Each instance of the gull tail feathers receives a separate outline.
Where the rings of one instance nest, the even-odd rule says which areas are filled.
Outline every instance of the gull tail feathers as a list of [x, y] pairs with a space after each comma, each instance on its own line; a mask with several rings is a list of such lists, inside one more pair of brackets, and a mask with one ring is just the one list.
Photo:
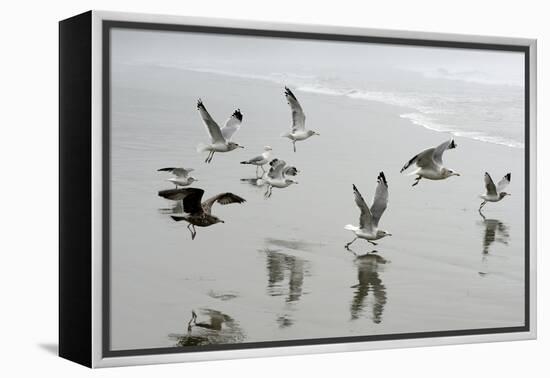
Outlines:
[[203, 143], [199, 143], [196, 148], [197, 152], [204, 152], [209, 151], [211, 150], [211, 146], [208, 145]]
[[172, 215], [171, 218], [175, 221], [181, 221], [185, 220], [185, 217], [181, 215]]
[[344, 229], [351, 231], [355, 231], [359, 230], [359, 227], [349, 224], [345, 226], [344, 225]]
[[284, 137], [289, 138], [291, 134], [291, 132], [286, 132], [279, 135], [282, 137]]

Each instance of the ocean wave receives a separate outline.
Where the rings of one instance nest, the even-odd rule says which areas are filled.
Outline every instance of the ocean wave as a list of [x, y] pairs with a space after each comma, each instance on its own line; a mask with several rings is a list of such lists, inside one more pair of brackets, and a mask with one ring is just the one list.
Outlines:
[[489, 143], [502, 145], [514, 148], [524, 148], [524, 143], [519, 142], [509, 138], [498, 136], [494, 136], [488, 135], [482, 132], [461, 130], [454, 126], [446, 125], [438, 122], [432, 118], [420, 113], [406, 113], [399, 116], [402, 118], [407, 119], [414, 124], [434, 131], [446, 133], [459, 137], [463, 137]]
[[[292, 74], [274, 72], [267, 74], [243, 73], [225, 70], [209, 68], [185, 67], [170, 66], [170, 68], [176, 68], [196, 72], [209, 73], [226, 76], [255, 80], [265, 81], [281, 85], [291, 85], [298, 91], [322, 95], [347, 97], [351, 99], [377, 102], [413, 110], [410, 112], [401, 114], [400, 117], [407, 119], [413, 124], [438, 132], [446, 133], [479, 141], [507, 146], [514, 148], [524, 148], [524, 144], [516, 140], [502, 136], [490, 135], [480, 131], [465, 130], [453, 125], [445, 124], [436, 118], [449, 114], [453, 114], [453, 109], [456, 103], [463, 103], [464, 99], [447, 97], [431, 93], [427, 94], [418, 92], [400, 93], [388, 91], [371, 91], [353, 88], [337, 82], [334, 78], [320, 78], [314, 75]], [[485, 102], [487, 106], [494, 106], [499, 104], [489, 104]], [[470, 102], [476, 99], [468, 98]]]

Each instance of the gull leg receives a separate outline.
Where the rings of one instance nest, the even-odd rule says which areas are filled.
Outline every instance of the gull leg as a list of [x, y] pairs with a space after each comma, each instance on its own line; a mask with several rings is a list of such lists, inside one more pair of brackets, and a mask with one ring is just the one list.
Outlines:
[[355, 237], [352, 241], [346, 244], [345, 247], [347, 249], [349, 249], [349, 246], [359, 238], [357, 237]]
[[194, 240], [196, 236], [196, 232], [197, 233], [194, 225], [192, 225], [192, 231], [193, 229], [192, 234], [192, 240]]
[[294, 140], [292, 141], [293, 145], [293, 149], [295, 153], [296, 151], [296, 141]]
[[485, 205], [487, 202], [485, 201], [483, 201], [480, 205], [479, 209], [477, 210], [481, 212], [481, 210]]
[[187, 228], [190, 232], [192, 237], [192, 241], [194, 239], [193, 232], [191, 228], [192, 224], [190, 222], [187, 227]]
[[206, 159], [205, 158], [205, 163], [208, 163], [208, 160], [210, 156], [212, 153], [212, 151], [209, 151], [209, 152]]
[[376, 245], [378, 244], [372, 241], [368, 240], [367, 241], [373, 245], [377, 246]]
[[417, 185], [421, 179], [421, 176], [417, 176], [414, 183], [412, 185], [413, 187]]

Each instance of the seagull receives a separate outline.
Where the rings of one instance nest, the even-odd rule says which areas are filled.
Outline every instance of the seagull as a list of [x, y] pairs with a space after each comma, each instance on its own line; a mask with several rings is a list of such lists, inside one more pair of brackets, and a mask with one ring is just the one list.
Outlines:
[[189, 175], [190, 171], [191, 172], [195, 170], [191, 168], [179, 168], [170, 167], [158, 169], [158, 172], [163, 171], [172, 173], [175, 177], [170, 178], [167, 180], [175, 184], [176, 189], [180, 186], [187, 186], [196, 181], [198, 181], [197, 179]]
[[457, 146], [453, 139], [445, 142], [436, 147], [427, 149], [421, 152], [409, 160], [400, 171], [401, 173], [415, 163], [418, 168], [417, 170], [411, 173], [411, 175], [417, 175], [416, 179], [412, 186], [417, 185], [422, 178], [433, 180], [441, 180], [453, 176], [460, 176], [460, 174], [450, 169], [443, 167], [442, 154], [448, 149], [453, 149]]
[[271, 197], [273, 187], [278, 188], [285, 188], [293, 184], [298, 184], [298, 182], [293, 179], [286, 178], [287, 175], [291, 176], [295, 176], [298, 172], [297, 168], [292, 166], [287, 166], [285, 161], [278, 159], [273, 159], [270, 163], [271, 168], [267, 174], [262, 180], [267, 183], [267, 189], [265, 195], [266, 199], [267, 198]]
[[480, 212], [487, 202], [498, 202], [506, 196], [510, 195], [509, 193], [502, 191], [507, 187], [511, 181], [511, 173], [507, 173], [499, 182], [496, 187], [489, 173], [485, 172], [484, 178], [486, 193], [479, 196], [484, 200], [480, 205], [479, 210]]
[[271, 153], [272, 149], [269, 145], [264, 147], [264, 152], [260, 155], [248, 160], [240, 162], [240, 164], [248, 164], [257, 166], [256, 171], [257, 176], [258, 174], [258, 168], [261, 168], [263, 173], [265, 173], [263, 166], [268, 163], [271, 156]]
[[288, 87], [285, 87], [285, 96], [289, 105], [291, 109], [292, 115], [292, 120], [291, 131], [282, 134], [281, 136], [288, 138], [292, 141], [293, 145], [294, 152], [296, 152], [296, 141], [301, 141], [309, 138], [314, 135], [321, 135], [313, 130], [305, 130], [305, 115], [301, 106], [296, 97]]
[[228, 152], [238, 148], [245, 148], [231, 141], [232, 137], [239, 129], [242, 122], [243, 116], [240, 109], [235, 110], [222, 128], [215, 122], [208, 112], [200, 98], [197, 103], [197, 108], [209, 135], [211, 138], [211, 144], [200, 144], [197, 149], [199, 152], [210, 151], [205, 161], [207, 163], [211, 162], [215, 152]]
[[172, 215], [172, 219], [179, 221], [185, 220], [189, 223], [187, 227], [191, 233], [192, 241], [196, 235], [195, 226], [206, 227], [219, 223], [224, 223], [224, 221], [211, 214], [211, 208], [217, 202], [223, 205], [234, 203], [241, 203], [246, 202], [246, 200], [232, 193], [227, 192], [216, 195], [201, 203], [204, 190], [197, 188], [183, 188], [179, 189], [171, 189], [159, 191], [158, 195], [164, 198], [172, 200], [182, 201], [184, 214]]
[[386, 236], [391, 236], [391, 234], [386, 231], [378, 229], [378, 223], [387, 206], [388, 200], [388, 187], [386, 179], [383, 172], [380, 172], [377, 179], [378, 184], [376, 190], [373, 202], [370, 209], [355, 185], [353, 187], [355, 201], [361, 212], [359, 227], [349, 224], [344, 227], [347, 230], [354, 232], [355, 238], [344, 246], [349, 250], [349, 246], [359, 238], [364, 239], [374, 245], [378, 245], [374, 241], [382, 238]]

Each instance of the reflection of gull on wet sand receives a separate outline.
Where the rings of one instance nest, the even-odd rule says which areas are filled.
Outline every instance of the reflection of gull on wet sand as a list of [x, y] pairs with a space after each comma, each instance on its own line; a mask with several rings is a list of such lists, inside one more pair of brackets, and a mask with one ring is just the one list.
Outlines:
[[212, 207], [216, 202], [225, 205], [233, 203], [244, 203], [246, 200], [232, 193], [222, 193], [214, 196], [203, 202], [201, 202], [204, 190], [197, 188], [185, 188], [181, 189], [172, 189], [159, 191], [158, 195], [164, 198], [178, 201], [182, 201], [184, 214], [170, 216], [176, 221], [180, 221], [184, 220], [188, 222], [188, 228], [193, 240], [196, 235], [195, 226], [206, 227], [219, 223], [224, 223], [224, 221], [211, 214]]
[[213, 345], [235, 343], [244, 341], [245, 336], [243, 331], [235, 320], [231, 317], [217, 310], [205, 309], [201, 311], [201, 316], [207, 318], [207, 321], [197, 321], [197, 315], [195, 311], [192, 311], [191, 318], [187, 324], [187, 334], [170, 334], [168, 338], [176, 340], [177, 346], [183, 347], [186, 346]]
[[[302, 289], [304, 281], [305, 271], [305, 261], [297, 257], [275, 251], [267, 250], [266, 253], [267, 261], [266, 259], [268, 276], [268, 295], [275, 296], [283, 295], [285, 291], [287, 292], [286, 302], [289, 303], [297, 301], [302, 297]], [[281, 284], [285, 279], [286, 276], [288, 279], [288, 289], [287, 291], [283, 289]]]
[[375, 254], [369, 254], [356, 258], [355, 262], [358, 270], [358, 284], [351, 287], [355, 289], [350, 309], [351, 316], [352, 320], [358, 319], [362, 314], [364, 309], [369, 305], [365, 303], [370, 294], [372, 297], [372, 322], [381, 324], [383, 311], [387, 301], [387, 296], [386, 289], [379, 275], [379, 265], [386, 264], [386, 260], [380, 256]]
[[480, 211], [480, 214], [483, 219], [482, 223], [485, 227], [484, 231], [483, 242], [483, 249], [482, 251], [484, 255], [488, 254], [490, 246], [495, 242], [499, 242], [507, 246], [510, 235], [507, 226], [502, 222], [496, 219], [487, 219]]

